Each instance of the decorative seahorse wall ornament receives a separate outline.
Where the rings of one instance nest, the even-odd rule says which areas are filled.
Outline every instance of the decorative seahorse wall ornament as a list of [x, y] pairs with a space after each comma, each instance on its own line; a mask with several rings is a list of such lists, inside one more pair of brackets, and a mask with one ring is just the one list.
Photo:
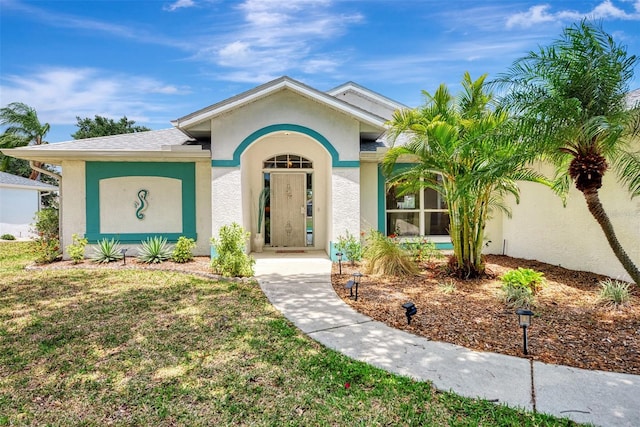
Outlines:
[[137, 201], [133, 204], [136, 208], [136, 217], [140, 220], [144, 219], [145, 215], [142, 213], [147, 209], [148, 205], [146, 199], [148, 195], [148, 190], [142, 189], [138, 191], [137, 195], [139, 202]]

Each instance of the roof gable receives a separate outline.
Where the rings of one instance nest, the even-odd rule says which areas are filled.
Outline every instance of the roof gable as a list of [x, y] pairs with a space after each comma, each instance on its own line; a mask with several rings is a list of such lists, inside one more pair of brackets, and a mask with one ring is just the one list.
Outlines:
[[202, 124], [216, 117], [283, 90], [288, 90], [306, 98], [311, 99], [327, 107], [346, 114], [367, 125], [382, 129], [387, 119], [361, 108], [356, 105], [348, 103], [329, 94], [312, 88], [288, 77], [284, 76], [245, 92], [175, 120], [171, 122], [176, 127], [190, 134], [190, 130], [201, 129], [198, 125]]

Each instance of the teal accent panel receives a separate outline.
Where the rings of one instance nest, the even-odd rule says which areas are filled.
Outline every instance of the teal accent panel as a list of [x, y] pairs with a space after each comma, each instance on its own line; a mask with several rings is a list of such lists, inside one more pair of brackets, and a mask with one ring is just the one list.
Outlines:
[[236, 167], [240, 166], [240, 158], [243, 152], [254, 142], [258, 139], [273, 132], [284, 131], [290, 131], [304, 134], [318, 141], [329, 153], [332, 159], [332, 167], [338, 167], [357, 168], [361, 165], [359, 160], [351, 161], [340, 161], [339, 154], [335, 147], [321, 134], [314, 130], [301, 125], [289, 124], [274, 124], [260, 129], [254, 132], [244, 139], [236, 149], [235, 149], [232, 160], [212, 160], [212, 167]]
[[453, 244], [450, 242], [443, 242], [439, 243], [435, 243], [435, 245], [436, 249], [443, 250], [453, 250]]
[[386, 197], [385, 186], [386, 180], [382, 172], [382, 167], [379, 163], [378, 168], [378, 174], [377, 176], [378, 180], [377, 184], [378, 200], [378, 231], [386, 235]]
[[[108, 238], [114, 238], [122, 242], [139, 242], [149, 237], [159, 236], [166, 237], [168, 241], [177, 241], [180, 236], [197, 239], [196, 224], [196, 196], [195, 163], [157, 162], [86, 162], [86, 171], [85, 175], [86, 187], [86, 218], [87, 228], [85, 234], [88, 240], [92, 242]], [[99, 182], [104, 179], [129, 176], [147, 176], [173, 178], [182, 181], [182, 233], [100, 233], [100, 195]]]
[[170, 243], [177, 242], [180, 236], [183, 236], [197, 240], [197, 234], [173, 233], [100, 233], [96, 234], [92, 233], [87, 233], [85, 236], [89, 242], [94, 243], [104, 239], [113, 239], [118, 241], [121, 243], [139, 243], [149, 238], [157, 237], [164, 238]]

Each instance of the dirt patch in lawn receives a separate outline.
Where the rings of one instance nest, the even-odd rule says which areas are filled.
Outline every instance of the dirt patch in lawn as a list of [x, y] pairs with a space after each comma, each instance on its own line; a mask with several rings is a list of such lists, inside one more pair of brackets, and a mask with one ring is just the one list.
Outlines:
[[[361, 271], [362, 266], [351, 267], [348, 263], [342, 265], [342, 275], [338, 275], [338, 264], [333, 265], [332, 283], [337, 294], [348, 304], [358, 311], [389, 326], [431, 339], [460, 345], [471, 349], [523, 357], [522, 329], [518, 325], [514, 309], [507, 308], [500, 298], [500, 276], [509, 270], [521, 267], [543, 272], [548, 284], [537, 294], [534, 319], [528, 332], [530, 357], [537, 361], [581, 368], [636, 374], [640, 374], [640, 294], [637, 287], [633, 286], [631, 301], [623, 307], [614, 309], [599, 302], [599, 282], [606, 277], [591, 273], [574, 271], [532, 260], [517, 259], [504, 256], [487, 256], [487, 268], [491, 278], [464, 281], [448, 276], [444, 270], [445, 261], [422, 264], [420, 275], [409, 277], [393, 277], [363, 276], [357, 301], [353, 300], [345, 286], [353, 271]], [[402, 305], [409, 300], [419, 309], [409, 325]]]

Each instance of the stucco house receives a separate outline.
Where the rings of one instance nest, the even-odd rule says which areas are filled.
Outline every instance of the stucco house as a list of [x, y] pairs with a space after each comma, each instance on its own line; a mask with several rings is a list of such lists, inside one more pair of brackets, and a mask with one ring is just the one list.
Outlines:
[[33, 180], [4, 172], [0, 172], [0, 235], [9, 234], [17, 238], [28, 238], [36, 236], [32, 232], [32, 226], [36, 213], [42, 208], [41, 197], [43, 193], [54, 192], [58, 190], [56, 186]]
[[[196, 254], [210, 254], [209, 239], [224, 225], [237, 222], [254, 235], [260, 231], [265, 237], [265, 250], [284, 252], [316, 249], [332, 257], [338, 237], [348, 232], [357, 235], [373, 227], [388, 234], [425, 235], [442, 247], [449, 247], [446, 211], [438, 195], [430, 191], [398, 198], [387, 185], [378, 165], [390, 143], [385, 134], [385, 124], [402, 104], [351, 82], [324, 92], [285, 76], [172, 121], [170, 129], [65, 142], [2, 151], [7, 155], [59, 165], [62, 171], [61, 192], [62, 248], [71, 242], [72, 233], [84, 234], [92, 243], [103, 238], [114, 238], [133, 247], [146, 237], [160, 235], [173, 241], [182, 235], [196, 239]], [[496, 214], [487, 231], [486, 252], [530, 258], [574, 268], [626, 278], [626, 274], [612, 254], [597, 224], [592, 220], [577, 192], [571, 195], [567, 209], [547, 188], [524, 184], [521, 205], [515, 206], [512, 220]], [[624, 244], [634, 259], [640, 259], [640, 202], [632, 200], [609, 176], [602, 195]], [[270, 195], [261, 229], [257, 230], [258, 198], [265, 187]]]

